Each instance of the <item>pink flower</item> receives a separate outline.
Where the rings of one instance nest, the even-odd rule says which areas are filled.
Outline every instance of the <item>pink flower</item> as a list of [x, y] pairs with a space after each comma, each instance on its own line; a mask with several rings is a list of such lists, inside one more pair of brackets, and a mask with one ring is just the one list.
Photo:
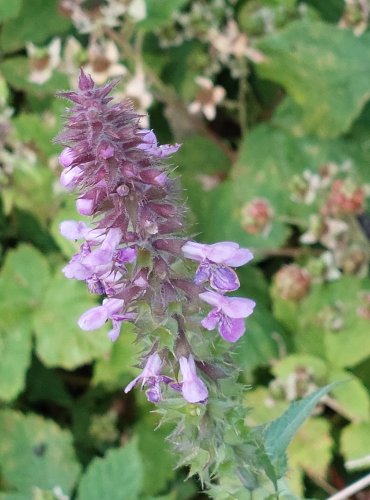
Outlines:
[[148, 400], [153, 403], [157, 403], [162, 400], [162, 396], [161, 392], [160, 383], [168, 383], [172, 380], [168, 377], [160, 375], [163, 363], [160, 357], [156, 352], [148, 357], [145, 367], [139, 376], [138, 376], [127, 385], [124, 391], [126, 394], [141, 382], [141, 387], [148, 386], [146, 393]]
[[227, 342], [234, 342], [240, 338], [245, 332], [245, 324], [244, 319], [253, 313], [254, 308], [256, 304], [253, 300], [245, 298], [235, 297], [227, 297], [211, 291], [198, 294], [202, 300], [215, 307], [211, 310], [207, 317], [201, 322], [202, 326], [208, 330], [213, 330], [217, 326], [220, 334]]
[[63, 149], [63, 150], [59, 156], [59, 161], [60, 165], [64, 168], [67, 168], [71, 166], [75, 159], [75, 155], [74, 151], [71, 148], [67, 147]]
[[124, 301], [120, 299], [104, 299], [102, 305], [90, 309], [83, 313], [79, 320], [78, 319], [78, 324], [82, 330], [88, 331], [97, 329], [103, 326], [108, 319], [118, 319], [119, 315], [123, 307]]
[[206, 386], [202, 380], [197, 376], [195, 362], [193, 356], [190, 355], [188, 358], [182, 356], [179, 360], [181, 373], [182, 377], [182, 382], [181, 387], [183, 396], [185, 400], [191, 403], [202, 403], [206, 401], [208, 397], [208, 390]]
[[158, 145], [157, 139], [155, 134], [152, 130], [143, 129], [139, 133], [142, 137], [142, 141], [137, 147], [137, 148], [147, 152], [154, 156], [159, 158], [163, 158], [168, 156], [178, 151], [181, 145], [177, 144], [172, 145], [168, 144], [162, 145]]
[[189, 240], [181, 249], [185, 257], [200, 262], [200, 264], [196, 272], [194, 281], [198, 284], [209, 281], [212, 288], [218, 291], [224, 292], [237, 290], [241, 284], [234, 270], [229, 267], [238, 267], [247, 263], [253, 258], [253, 254], [247, 249], [240, 248], [238, 244], [233, 242], [222, 242], [210, 245], [197, 243]]

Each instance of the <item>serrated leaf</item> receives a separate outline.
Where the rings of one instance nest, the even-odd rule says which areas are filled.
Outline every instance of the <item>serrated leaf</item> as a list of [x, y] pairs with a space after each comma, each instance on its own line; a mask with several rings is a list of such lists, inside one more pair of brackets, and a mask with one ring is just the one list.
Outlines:
[[325, 387], [319, 389], [310, 395], [298, 401], [293, 402], [282, 416], [272, 422], [267, 428], [265, 434], [265, 442], [266, 450], [275, 466], [279, 468], [278, 477], [281, 477], [285, 471], [281, 469], [282, 460], [293, 437], [306, 419], [307, 419], [314, 408], [324, 395], [326, 395], [334, 387], [334, 383]]
[[78, 500], [100, 500], [107, 497], [111, 500], [139, 500], [143, 485], [143, 471], [141, 458], [138, 448], [137, 441], [133, 440], [122, 448], [110, 450], [103, 458], [95, 458], [89, 466], [87, 470], [81, 479], [78, 492]]
[[87, 292], [85, 284], [79, 281], [66, 279], [59, 269], [47, 288], [45, 297], [34, 317], [34, 326], [36, 337], [36, 351], [39, 357], [48, 368], [58, 366], [68, 369], [72, 369], [92, 361], [94, 359], [104, 357], [110, 352], [111, 344], [104, 330], [92, 331], [82, 331], [77, 324], [78, 319], [84, 311], [97, 305], [93, 297]]
[[345, 465], [348, 470], [357, 470], [368, 469], [370, 465], [370, 422], [365, 422], [361, 423], [348, 425], [342, 432], [340, 441], [341, 449], [345, 459]]
[[65, 493], [71, 493], [80, 470], [72, 444], [72, 436], [69, 431], [60, 429], [57, 424], [50, 420], [46, 420], [36, 415], [24, 415], [18, 412], [10, 410], [2, 410], [0, 414], [0, 463], [3, 480], [13, 488], [24, 494], [28, 494], [30, 499], [34, 487], [52, 489], [56, 486], [60, 486]]
[[349, 130], [351, 124], [360, 113], [370, 94], [366, 73], [370, 70], [370, 56], [368, 50], [369, 37], [365, 34], [362, 38], [357, 37], [349, 30], [345, 30], [320, 22], [297, 21], [289, 25], [284, 31], [265, 38], [258, 46], [267, 57], [267, 61], [257, 67], [261, 76], [274, 81], [282, 85], [303, 110], [303, 121], [306, 131], [315, 133], [322, 137], [335, 137]]

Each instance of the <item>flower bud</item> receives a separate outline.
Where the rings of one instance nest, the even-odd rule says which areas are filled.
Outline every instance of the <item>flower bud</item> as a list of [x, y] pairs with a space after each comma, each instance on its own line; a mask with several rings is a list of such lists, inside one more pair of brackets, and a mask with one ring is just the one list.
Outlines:
[[333, 184], [327, 200], [323, 210], [326, 214], [334, 216], [341, 216], [346, 215], [361, 214], [364, 210], [366, 193], [363, 187], [356, 186], [354, 182], [350, 179], [343, 180], [341, 179], [336, 179]]
[[274, 287], [278, 296], [286, 300], [298, 301], [305, 297], [310, 289], [311, 279], [307, 271], [295, 264], [291, 264], [283, 267], [276, 273], [274, 280]]
[[271, 228], [271, 224], [274, 212], [270, 204], [267, 200], [260, 198], [255, 198], [249, 203], [243, 206], [241, 212], [241, 223], [246, 232], [253, 234], [267, 234]]

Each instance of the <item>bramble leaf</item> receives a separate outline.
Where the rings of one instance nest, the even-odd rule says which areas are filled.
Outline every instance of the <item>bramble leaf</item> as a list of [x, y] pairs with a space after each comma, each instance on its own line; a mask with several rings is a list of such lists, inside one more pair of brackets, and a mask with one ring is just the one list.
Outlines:
[[288, 93], [302, 109], [304, 125], [307, 132], [312, 132], [322, 137], [335, 137], [349, 130], [352, 123], [359, 114], [370, 95], [367, 74], [370, 69], [370, 58], [368, 50], [368, 34], [358, 38], [349, 30], [345, 30], [320, 22], [297, 21], [292, 23], [283, 31], [266, 38], [259, 44], [259, 48], [267, 57], [267, 61], [259, 65], [257, 69], [262, 77], [275, 81], [285, 87]]
[[72, 490], [80, 471], [80, 466], [77, 461], [72, 443], [72, 435], [69, 431], [60, 429], [56, 423], [31, 414], [25, 415], [12, 410], [1, 410], [0, 415], [0, 462], [2, 477], [10, 486], [21, 493], [27, 494], [28, 498], [32, 498], [32, 491], [34, 487], [49, 489], [59, 486], [68, 495]]
[[78, 492], [78, 500], [100, 500], [107, 497], [111, 500], [139, 500], [143, 485], [143, 478], [142, 459], [138, 450], [137, 440], [133, 440], [122, 448], [112, 449], [102, 458], [95, 458], [89, 466], [87, 470], [81, 479]]

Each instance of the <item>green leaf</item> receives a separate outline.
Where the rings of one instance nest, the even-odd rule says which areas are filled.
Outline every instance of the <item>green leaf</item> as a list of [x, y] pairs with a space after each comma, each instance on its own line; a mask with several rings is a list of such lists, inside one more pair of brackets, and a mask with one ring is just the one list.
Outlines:
[[252, 409], [246, 416], [246, 423], [250, 426], [255, 426], [265, 424], [271, 422], [271, 420], [278, 418], [286, 408], [288, 403], [284, 400], [274, 400], [266, 387], [260, 386], [253, 388], [245, 394], [245, 403]]
[[127, 323], [122, 326], [120, 338], [114, 343], [110, 354], [97, 361], [94, 366], [93, 385], [101, 385], [110, 390], [118, 389], [123, 387], [133, 378], [138, 375], [138, 370], [134, 366], [137, 362], [138, 356], [140, 349], [139, 345], [134, 343], [136, 336], [130, 323]]
[[59, 485], [66, 494], [71, 493], [81, 469], [76, 459], [72, 443], [72, 436], [69, 431], [60, 429], [55, 422], [31, 414], [26, 415], [10, 410], [2, 410], [0, 414], [0, 462], [2, 477], [10, 487], [22, 493], [29, 494], [28, 498], [32, 498], [32, 491], [34, 487], [49, 489]]
[[179, 166], [179, 170], [181, 174], [181, 184], [185, 188], [189, 205], [199, 225], [196, 229], [201, 232], [205, 231], [210, 218], [210, 211], [213, 208], [209, 200], [211, 194], [205, 190], [202, 183], [202, 178], [210, 179], [215, 178], [217, 183], [217, 176], [224, 175], [230, 167], [230, 162], [221, 148], [216, 145], [210, 140], [201, 136], [189, 136], [176, 155], [176, 162]]
[[[57, 370], [48, 369], [42, 365], [38, 359], [34, 357], [31, 365], [27, 373], [27, 400], [33, 403], [46, 402], [52, 402], [60, 406], [67, 408], [71, 408], [73, 404], [73, 400], [71, 395], [65, 386], [63, 378]], [[48, 384], [45, 384], [45, 380], [47, 380]]]
[[165, 426], [155, 428], [157, 424], [157, 418], [147, 418], [141, 420], [135, 427], [136, 434], [138, 435], [138, 446], [142, 456], [142, 461], [144, 472], [144, 493], [153, 495], [161, 492], [166, 491], [166, 487], [169, 481], [175, 477], [174, 466], [174, 456], [170, 451], [166, 438], [169, 433]]
[[6, 78], [10, 86], [18, 90], [25, 91], [30, 94], [41, 96], [53, 94], [58, 90], [62, 88], [66, 88], [69, 86], [67, 76], [55, 70], [49, 80], [42, 85], [30, 82], [29, 80], [30, 70], [28, 58], [21, 56], [17, 56], [8, 58], [0, 63], [0, 70]]
[[81, 479], [78, 492], [78, 500], [100, 500], [107, 497], [111, 500], [139, 500], [143, 485], [143, 471], [142, 460], [138, 448], [137, 441], [133, 440], [122, 448], [110, 450], [103, 458], [95, 458], [89, 466], [87, 470]]
[[44, 300], [34, 317], [34, 326], [36, 337], [36, 351], [39, 357], [47, 367], [59, 366], [69, 370], [87, 363], [94, 359], [106, 356], [110, 352], [111, 344], [104, 330], [92, 331], [82, 331], [77, 324], [78, 319], [84, 311], [97, 305], [92, 296], [87, 292], [85, 284], [79, 281], [66, 279], [59, 269], [57, 273], [48, 286]]
[[332, 390], [332, 395], [339, 404], [340, 408], [344, 411], [344, 415], [348, 418], [354, 421], [364, 421], [369, 419], [370, 415], [370, 404], [369, 393], [361, 380], [348, 371], [342, 370], [334, 370], [330, 372], [328, 382], [338, 382], [345, 381], [345, 384], [340, 384]]
[[77, 219], [85, 222], [89, 224], [88, 218], [76, 213], [76, 206], [74, 197], [69, 195], [71, 194], [67, 192], [62, 200], [61, 206], [58, 211], [54, 214], [50, 229], [50, 232], [64, 256], [69, 258], [80, 250], [81, 242], [70, 240], [61, 235], [59, 227], [61, 222], [67, 220], [75, 220]]
[[344, 7], [344, 0], [327, 0], [323, 3], [322, 0], [307, 0], [305, 3], [314, 7], [322, 15], [323, 19], [329, 22], [337, 23], [342, 15]]
[[368, 50], [369, 36], [356, 37], [350, 30], [344, 30], [324, 23], [299, 21], [290, 24], [284, 31], [266, 38], [259, 44], [259, 48], [268, 58], [266, 62], [259, 65], [257, 69], [262, 77], [272, 80], [282, 85], [293, 99], [302, 109], [304, 126], [306, 131], [315, 133], [322, 137], [335, 137], [349, 130], [352, 123], [359, 114], [370, 95], [367, 74], [370, 69], [370, 56]]
[[370, 465], [370, 422], [362, 422], [364, 423], [350, 424], [342, 431], [341, 438], [341, 450], [345, 459], [345, 465], [348, 470], [357, 470], [368, 469]]
[[6, 0], [0, 0], [0, 23], [2, 23], [7, 20], [16, 17], [19, 13], [22, 4], [22, 0], [14, 0], [10, 1]]
[[47, 261], [41, 253], [30, 245], [19, 245], [16, 249], [8, 252], [2, 269], [0, 275], [0, 325], [3, 330], [10, 328], [16, 324], [23, 315], [27, 315], [32, 312], [39, 306], [50, 278], [49, 266]]
[[164, 2], [161, 0], [145, 0], [147, 11], [145, 19], [138, 23], [138, 27], [146, 31], [150, 31], [154, 30], [163, 25], [170, 22], [174, 11], [178, 10], [187, 3], [187, 0], [173, 0], [170, 2]]
[[330, 423], [323, 418], [314, 417], [305, 422], [297, 433], [288, 451], [289, 463], [291, 469], [298, 467], [302, 468], [309, 473], [314, 473], [325, 478], [326, 471], [331, 459], [331, 452], [333, 445], [333, 441], [330, 435]]
[[55, 211], [56, 201], [52, 186], [55, 181], [55, 176], [51, 170], [44, 164], [38, 161], [33, 164], [24, 158], [20, 158], [17, 162], [17, 166], [12, 176], [12, 183], [10, 187], [3, 190], [3, 196], [6, 196], [7, 212], [10, 212], [15, 206], [21, 210], [33, 214], [44, 226]]
[[31, 315], [40, 304], [50, 278], [49, 267], [45, 257], [36, 249], [28, 245], [21, 245], [16, 249], [8, 252], [0, 274], [0, 350], [2, 354], [2, 361], [0, 367], [0, 400], [11, 401], [23, 390], [25, 383], [25, 375], [31, 359]]
[[275, 376], [283, 379], [290, 376], [295, 370], [303, 367], [309, 371], [314, 377], [316, 382], [319, 381], [325, 381], [327, 376], [328, 368], [323, 360], [314, 356], [307, 354], [302, 354], [298, 353], [296, 354], [291, 354], [276, 362], [272, 368], [272, 371]]
[[318, 355], [324, 355], [332, 365], [340, 368], [354, 366], [369, 356], [370, 352], [369, 322], [357, 313], [362, 292], [370, 289], [370, 283], [368, 279], [362, 279], [352, 276], [344, 276], [340, 279], [324, 286], [314, 286], [308, 297], [301, 303], [298, 315], [299, 319], [299, 326], [296, 337], [298, 349], [307, 353], [310, 337], [315, 350], [320, 343], [324, 351]]
[[247, 332], [239, 341], [235, 351], [240, 365], [242, 369], [249, 373], [258, 367], [267, 366], [278, 357], [279, 339], [284, 343], [284, 341], [281, 335], [283, 328], [269, 311], [263, 305], [258, 302], [252, 316], [247, 319]]
[[28, 324], [22, 318], [14, 328], [5, 330], [0, 327], [0, 350], [1, 354], [0, 373], [0, 400], [6, 401], [10, 401], [16, 397], [23, 389], [25, 385], [25, 380], [26, 372], [31, 360], [31, 350], [32, 346], [31, 337], [31, 331]]
[[[44, 42], [48, 37], [57, 35], [66, 31], [70, 26], [70, 21], [62, 17], [58, 13], [58, 4], [57, 0], [25, 0], [22, 5], [18, 17], [10, 20], [4, 24], [0, 38], [0, 44], [3, 52], [12, 52], [20, 49], [24, 47], [25, 43], [31, 41], [36, 44]], [[11, 4], [13, 0], [5, 3]]]
[[306, 498], [304, 494], [305, 488], [304, 482], [305, 474], [312, 477], [326, 477], [328, 467], [332, 457], [333, 440], [330, 434], [330, 423], [326, 419], [318, 417], [313, 417], [304, 423], [301, 428], [297, 433], [288, 450], [289, 474], [289, 483], [295, 493], [299, 494], [298, 499]]
[[14, 118], [13, 123], [17, 131], [18, 137], [21, 141], [31, 145], [49, 156], [56, 153], [60, 149], [56, 145], [52, 143], [52, 139], [56, 135], [58, 130], [55, 123], [51, 123], [50, 117], [45, 116], [44, 115], [40, 121], [40, 115], [28, 113], [22, 113]]
[[321, 398], [329, 392], [335, 386], [332, 384], [319, 389], [310, 395], [298, 401], [293, 402], [282, 416], [272, 422], [267, 428], [265, 435], [265, 442], [266, 450], [278, 471], [278, 477], [281, 477], [285, 472], [285, 464], [283, 458], [289, 445], [291, 440], [303, 423], [309, 416], [312, 411]]

